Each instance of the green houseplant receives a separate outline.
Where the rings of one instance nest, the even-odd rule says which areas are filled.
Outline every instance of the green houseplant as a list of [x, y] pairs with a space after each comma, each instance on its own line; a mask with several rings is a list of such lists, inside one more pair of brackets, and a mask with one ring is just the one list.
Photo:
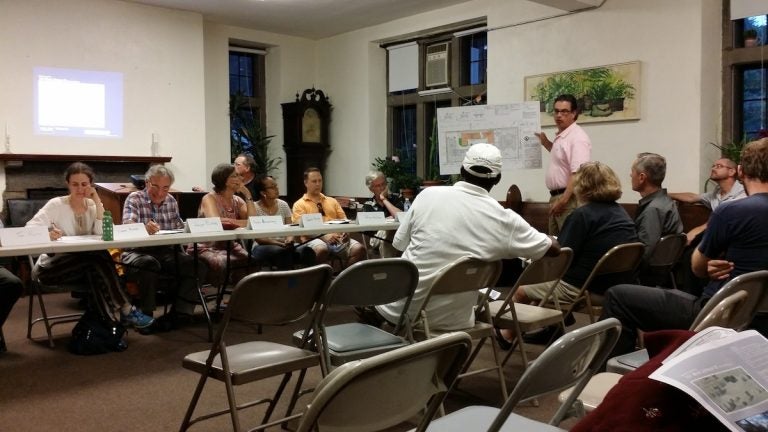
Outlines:
[[256, 163], [253, 172], [273, 175], [277, 171], [282, 160], [280, 157], [272, 157], [270, 151], [270, 142], [274, 136], [267, 135], [258, 118], [252, 111], [248, 102], [248, 97], [241, 92], [230, 96], [229, 112], [230, 120], [230, 150], [232, 159], [236, 158], [239, 153], [251, 153]]

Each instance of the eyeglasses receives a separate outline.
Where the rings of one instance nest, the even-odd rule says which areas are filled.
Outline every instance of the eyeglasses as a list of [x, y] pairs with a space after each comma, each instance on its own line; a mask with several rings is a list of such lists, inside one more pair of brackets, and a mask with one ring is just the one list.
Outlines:
[[735, 168], [726, 165], [720, 164], [714, 164], [713, 163], [712, 168], [717, 169], [726, 168], [730, 169], [734, 169]]
[[165, 192], [171, 191], [170, 190], [171, 187], [169, 186], [160, 187], [159, 185], [149, 182], [148, 185], [153, 188], [160, 189]]
[[385, 187], [388, 183], [386, 180], [381, 182], [371, 183], [371, 185], [370, 186], [374, 188]]
[[572, 111], [568, 109], [558, 110], [559, 109], [554, 109], [553, 111], [554, 115], [556, 115], [560, 114], [564, 115], [572, 113]]
[[317, 207], [317, 208], [319, 212], [322, 216], [325, 216], [325, 213], [321, 203], [316, 203]]

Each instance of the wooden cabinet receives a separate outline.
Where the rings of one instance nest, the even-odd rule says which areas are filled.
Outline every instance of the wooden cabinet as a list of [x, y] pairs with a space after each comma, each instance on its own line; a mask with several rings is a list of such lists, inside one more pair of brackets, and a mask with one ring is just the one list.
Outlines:
[[[111, 212], [115, 224], [122, 224], [122, 211], [125, 201], [130, 193], [138, 190], [132, 183], [95, 183], [96, 189], [104, 205], [105, 209]], [[182, 219], [186, 219], [192, 217], [197, 217], [197, 212], [202, 198], [207, 192], [181, 191], [172, 188], [170, 192], [177, 201]]]

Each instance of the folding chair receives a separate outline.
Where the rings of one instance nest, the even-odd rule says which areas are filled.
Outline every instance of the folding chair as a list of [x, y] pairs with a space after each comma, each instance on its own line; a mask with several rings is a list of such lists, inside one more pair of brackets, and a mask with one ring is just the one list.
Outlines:
[[663, 236], [655, 246], [648, 260], [647, 265], [642, 268], [648, 273], [639, 275], [639, 279], [643, 282], [656, 282], [655, 285], [659, 285], [667, 287], [670, 286], [662, 282], [667, 281], [671, 281], [672, 288], [677, 288], [673, 272], [673, 268], [679, 260], [687, 243], [687, 236], [683, 233]]
[[[51, 348], [55, 347], [52, 329], [56, 325], [78, 321], [84, 312], [73, 312], [55, 315], [49, 315], [45, 305], [43, 293], [53, 291], [70, 291], [80, 286], [74, 286], [64, 280], [62, 284], [53, 286], [44, 284], [36, 278], [30, 277], [28, 289], [28, 315], [27, 338], [33, 341], [32, 331], [35, 324], [42, 322], [45, 328], [48, 343]], [[104, 316], [109, 316], [111, 309], [107, 304], [107, 301], [99, 290], [89, 290], [87, 295], [92, 298], [93, 305], [99, 309]], [[34, 268], [37, 257], [30, 255], [28, 257], [30, 269]], [[94, 284], [93, 278], [90, 272], [86, 272], [86, 280], [89, 286]], [[35, 317], [34, 310], [35, 299], [37, 299], [40, 315]], [[78, 268], [73, 268], [71, 273], [75, 274], [78, 272]]]
[[[699, 313], [689, 329], [696, 332], [711, 326], [717, 326], [742, 330], [748, 326], [759, 309], [762, 302], [768, 300], [768, 271], [764, 270], [738, 276], [727, 283], [709, 300]], [[609, 359], [606, 366], [606, 372], [595, 375], [579, 395], [586, 412], [590, 411], [596, 408], [610, 389], [619, 379], [622, 375], [636, 369], [649, 360], [649, 352], [645, 349], [635, 351]], [[565, 392], [560, 396], [564, 397]]]
[[[242, 430], [237, 410], [263, 403], [268, 404], [260, 429], [289, 420], [291, 412], [301, 392], [301, 387], [307, 368], [320, 364], [320, 354], [303, 348], [310, 341], [306, 337], [301, 348], [259, 340], [253, 340], [228, 346], [225, 339], [231, 323], [238, 322], [257, 327], [260, 331], [262, 326], [278, 326], [294, 322], [310, 315], [310, 326], [314, 325], [319, 300], [329, 285], [332, 269], [327, 264], [312, 267], [298, 270], [255, 273], [245, 277], [236, 285], [225, 313], [219, 325], [211, 349], [187, 355], [182, 362], [183, 367], [201, 375], [180, 429], [184, 432], [193, 423], [223, 414], [230, 413], [234, 431]], [[228, 408], [208, 414], [192, 418], [196, 406], [209, 377], [224, 382], [227, 394]], [[280, 375], [282, 379], [273, 397], [237, 404], [233, 387]], [[285, 387], [294, 371], [300, 371], [285, 418], [271, 423], [267, 423]], [[306, 328], [305, 335], [318, 334]]]
[[[573, 251], [569, 248], [562, 248], [559, 255], [551, 257], [545, 256], [527, 265], [504, 301], [491, 302], [489, 306], [493, 325], [498, 328], [505, 329], [511, 329], [515, 335], [515, 341], [518, 345], [524, 368], [527, 368], [528, 361], [525, 344], [521, 335], [527, 332], [552, 325], [559, 324], [565, 330], [562, 311], [541, 306], [548, 302], [557, 284], [570, 266], [573, 256]], [[547, 282], [551, 283], [548, 293], [538, 305], [518, 304], [513, 301], [514, 294], [520, 286]], [[504, 366], [514, 352], [511, 348], [501, 363]]]
[[[602, 296], [594, 294], [589, 291], [590, 284], [599, 276], [603, 276], [611, 274], [634, 273], [638, 267], [642, 259], [644, 251], [644, 247], [643, 243], [637, 242], [618, 245], [608, 250], [597, 263], [582, 286], [574, 301], [566, 306], [564, 310], [564, 316], [571, 314], [581, 303], [586, 303], [586, 307], [591, 323], [595, 322], [598, 314], [597, 309], [602, 303]], [[562, 307], [558, 298], [554, 305], [558, 309]]]
[[[478, 406], [467, 407], [432, 422], [426, 431], [433, 432], [486, 431], [490, 432], [503, 431], [562, 431], [557, 426], [566, 416], [579, 393], [596, 371], [600, 369], [618, 339], [622, 327], [618, 320], [611, 318], [566, 333], [552, 344], [533, 362], [520, 379], [509, 397], [501, 408]], [[547, 424], [528, 419], [511, 412], [518, 403], [558, 391], [572, 386], [578, 390], [563, 402]]]
[[319, 384], [311, 404], [304, 414], [298, 427], [297, 432], [322, 431], [344, 431], [367, 432], [380, 431], [405, 422], [423, 410], [425, 412], [416, 431], [424, 431], [445, 397], [471, 350], [471, 340], [465, 332], [454, 332], [369, 358], [345, 364], [336, 369]]
[[[317, 339], [319, 351], [323, 354], [323, 369], [325, 375], [334, 367], [353, 360], [365, 358], [408, 345], [413, 341], [397, 335], [402, 333], [403, 328], [410, 325], [410, 319], [407, 314], [408, 307], [418, 282], [418, 270], [412, 262], [398, 258], [386, 258], [358, 262], [344, 270], [334, 279], [323, 302], [323, 306], [318, 318], [321, 337]], [[405, 298], [404, 311], [391, 333], [373, 326], [356, 322], [326, 326], [325, 319], [329, 308], [336, 305], [353, 306], [373, 306], [391, 303]], [[404, 333], [410, 334], [409, 327]]]
[[[748, 326], [762, 306], [763, 302], [768, 301], [768, 270], [760, 270], [735, 277], [718, 290], [700, 311], [689, 329], [693, 331], [699, 331], [711, 325], [716, 325], [737, 330], [742, 330]], [[643, 349], [637, 351], [612, 358], [607, 363], [607, 371], [623, 374], [635, 369], [650, 359], [647, 350]], [[748, 294], [745, 299], [739, 300], [741, 290]], [[739, 295], [735, 299], [727, 300], [734, 295]]]
[[[506, 383], [503, 372], [503, 367], [500, 361], [495, 333], [488, 307], [488, 297], [501, 272], [502, 265], [501, 261], [487, 262], [468, 257], [463, 257], [440, 270], [440, 274], [436, 278], [417, 315], [416, 320], [412, 326], [416, 330], [422, 331], [427, 339], [446, 332], [431, 329], [428, 318], [427, 309], [430, 299], [435, 296], [457, 294], [469, 292], [476, 292], [479, 298], [476, 311], [478, 318], [473, 327], [459, 330], [469, 334], [473, 339], [478, 341], [464, 368], [456, 381], [468, 376], [496, 370], [503, 398], [507, 397]], [[479, 370], [469, 371], [470, 366], [482, 347], [486, 339], [490, 339], [494, 358], [494, 366]], [[482, 288], [488, 288], [485, 294], [478, 293]]]

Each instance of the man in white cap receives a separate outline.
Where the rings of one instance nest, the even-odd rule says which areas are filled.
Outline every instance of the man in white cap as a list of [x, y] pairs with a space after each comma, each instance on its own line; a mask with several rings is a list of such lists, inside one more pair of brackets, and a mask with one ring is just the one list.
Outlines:
[[[479, 143], [473, 145], [466, 153], [461, 169], [462, 180], [451, 186], [427, 188], [419, 194], [402, 220], [393, 240], [394, 247], [404, 251], [402, 258], [412, 261], [419, 270], [419, 283], [409, 308], [409, 314], [412, 318], [422, 304], [439, 270], [459, 259], [466, 256], [488, 261], [519, 257], [537, 259], [546, 254], [559, 254], [559, 245], [556, 240], [534, 229], [520, 216], [511, 210], [503, 208], [489, 193], [492, 187], [500, 182], [502, 161], [500, 150], [491, 144]], [[458, 294], [432, 297], [426, 309], [431, 328], [438, 330], [459, 330], [474, 326], [474, 307], [477, 297], [476, 293]], [[396, 322], [402, 311], [405, 301], [400, 301], [375, 308], [376, 313], [390, 322]]]

